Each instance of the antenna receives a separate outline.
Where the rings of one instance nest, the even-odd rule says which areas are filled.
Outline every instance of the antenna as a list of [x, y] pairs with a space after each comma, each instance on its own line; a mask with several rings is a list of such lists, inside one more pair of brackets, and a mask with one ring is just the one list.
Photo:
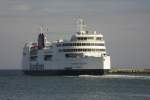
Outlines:
[[41, 25], [40, 28], [40, 33], [43, 33], [43, 25]]
[[83, 20], [83, 19], [80, 18], [77, 22], [77, 27], [78, 27], [80, 32], [86, 31], [85, 30], [85, 28], [86, 26]]
[[48, 33], [48, 25], [45, 26], [45, 32], [47, 36]]
[[47, 34], [48, 34], [48, 25], [41, 25], [40, 28], [40, 33]]

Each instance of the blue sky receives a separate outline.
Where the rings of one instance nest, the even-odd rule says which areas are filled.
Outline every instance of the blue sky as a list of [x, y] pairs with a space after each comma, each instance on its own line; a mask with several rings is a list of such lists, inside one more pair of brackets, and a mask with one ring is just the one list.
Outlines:
[[53, 40], [61, 38], [69, 38], [76, 30], [76, 20], [79, 16], [85, 19], [87, 23], [88, 27], [87, 28], [92, 30], [96, 30], [100, 32], [105, 36], [106, 44], [108, 51], [112, 57], [112, 66], [143, 66], [150, 67], [150, 52], [149, 54], [150, 48], [150, 38], [149, 40], [150, 34], [150, 0], [0, 0], [0, 68], [7, 68], [5, 69], [12, 68], [10, 69], [17, 68], [21, 69], [21, 64], [22, 50], [24, 43], [28, 41], [36, 40], [37, 35], [39, 26], [43, 24], [48, 25], [49, 31], [49, 40]]

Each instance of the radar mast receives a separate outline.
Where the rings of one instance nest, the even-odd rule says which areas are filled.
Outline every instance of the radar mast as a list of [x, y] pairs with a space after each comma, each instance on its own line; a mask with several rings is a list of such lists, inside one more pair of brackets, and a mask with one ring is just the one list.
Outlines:
[[77, 27], [78, 27], [80, 33], [86, 33], [86, 26], [84, 21], [82, 21], [84, 20], [80, 18], [77, 23]]

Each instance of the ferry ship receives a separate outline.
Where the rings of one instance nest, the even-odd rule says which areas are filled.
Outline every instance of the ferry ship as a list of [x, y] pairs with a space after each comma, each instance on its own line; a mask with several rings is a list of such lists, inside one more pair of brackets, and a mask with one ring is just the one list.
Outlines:
[[108, 73], [111, 68], [111, 60], [109, 55], [107, 54], [105, 45], [105, 41], [102, 34], [95, 31], [94, 32], [90, 32], [86, 30], [86, 26], [83, 20], [81, 18], [78, 25], [79, 31], [75, 33], [75, 34], [71, 36], [70, 40], [66, 40], [48, 41], [47, 38], [47, 34], [43, 32], [39, 32], [37, 42], [33, 42], [25, 43], [23, 50], [23, 57], [22, 61], [23, 71], [25, 74], [32, 75], [102, 75]]

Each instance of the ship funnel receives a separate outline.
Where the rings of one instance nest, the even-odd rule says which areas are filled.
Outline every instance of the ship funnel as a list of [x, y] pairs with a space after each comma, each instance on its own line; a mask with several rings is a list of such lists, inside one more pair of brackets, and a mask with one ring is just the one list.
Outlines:
[[45, 46], [45, 37], [43, 33], [40, 33], [38, 37], [38, 49], [43, 49]]
[[37, 39], [38, 43], [38, 49], [43, 49], [45, 46], [45, 42], [47, 41], [46, 36], [47, 34], [46, 33], [48, 32], [48, 28], [47, 27], [47, 32], [43, 32], [45, 31], [43, 27], [43, 24], [40, 28], [40, 34], [38, 36], [38, 41]]

